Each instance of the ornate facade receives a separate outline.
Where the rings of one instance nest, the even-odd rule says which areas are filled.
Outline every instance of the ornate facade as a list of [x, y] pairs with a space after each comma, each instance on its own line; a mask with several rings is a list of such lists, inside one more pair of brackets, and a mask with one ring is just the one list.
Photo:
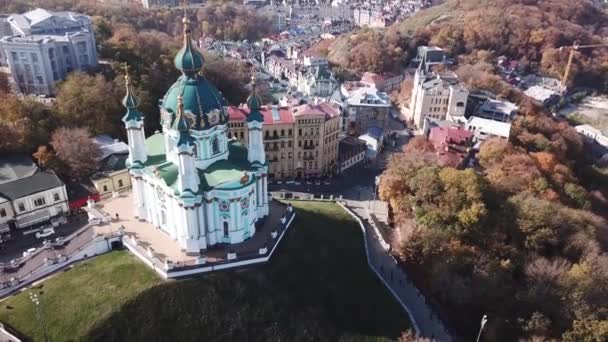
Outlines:
[[257, 221], [268, 215], [267, 168], [262, 135], [263, 118], [260, 112], [260, 100], [254, 88], [247, 104], [251, 110], [247, 118], [249, 149], [234, 140], [228, 139], [227, 132], [228, 115], [225, 100], [221, 93], [200, 74], [204, 61], [201, 54], [192, 45], [188, 20], [184, 18], [184, 45], [175, 58], [175, 66], [183, 73], [167, 92], [161, 103], [161, 118], [162, 132], [145, 138], [143, 128], [143, 116], [137, 109], [139, 100], [134, 94], [127, 75], [127, 93], [122, 103], [128, 110], [123, 119], [128, 133], [129, 153], [128, 164], [133, 186], [137, 218], [148, 222], [163, 231], [187, 253], [195, 254], [216, 244], [237, 244], [250, 238], [255, 234]]

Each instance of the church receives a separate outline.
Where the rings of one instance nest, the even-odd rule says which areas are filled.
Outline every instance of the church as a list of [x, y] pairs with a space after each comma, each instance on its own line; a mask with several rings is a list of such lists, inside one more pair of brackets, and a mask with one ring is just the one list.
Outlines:
[[127, 111], [122, 120], [127, 130], [129, 152], [128, 165], [133, 187], [133, 194], [136, 217], [151, 224], [166, 233], [168, 239], [173, 239], [188, 255], [195, 255], [212, 246], [220, 244], [227, 245], [240, 243], [252, 237], [256, 231], [256, 223], [269, 214], [267, 183], [267, 162], [265, 156], [262, 133], [263, 117], [260, 112], [261, 102], [255, 90], [255, 79], [252, 80], [253, 90], [247, 101], [250, 112], [247, 118], [249, 149], [234, 140], [228, 139], [227, 130], [228, 119], [226, 102], [222, 94], [201, 73], [204, 62], [203, 56], [193, 45], [191, 38], [190, 22], [184, 17], [184, 43], [174, 60], [175, 67], [181, 71], [181, 75], [168, 91], [160, 103], [162, 132], [146, 137], [144, 133], [144, 115], [137, 109], [140, 101], [134, 93], [128, 73], [125, 77], [127, 90], [122, 102]]

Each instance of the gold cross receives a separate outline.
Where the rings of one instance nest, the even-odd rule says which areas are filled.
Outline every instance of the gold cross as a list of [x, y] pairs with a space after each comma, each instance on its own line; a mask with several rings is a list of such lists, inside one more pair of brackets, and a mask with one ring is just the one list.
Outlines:
[[126, 61], [123, 65], [123, 67], [125, 74], [125, 81], [128, 83], [130, 81], [129, 68], [130, 68], [127, 62]]

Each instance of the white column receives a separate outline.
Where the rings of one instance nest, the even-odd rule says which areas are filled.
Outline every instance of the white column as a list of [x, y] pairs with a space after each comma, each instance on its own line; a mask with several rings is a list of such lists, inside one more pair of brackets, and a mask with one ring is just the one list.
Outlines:
[[208, 245], [211, 246], [217, 244], [216, 233], [215, 231], [217, 227], [214, 224], [214, 217], [215, 213], [212, 209], [213, 202], [209, 203], [205, 200], [205, 213], [207, 225], [207, 233]]

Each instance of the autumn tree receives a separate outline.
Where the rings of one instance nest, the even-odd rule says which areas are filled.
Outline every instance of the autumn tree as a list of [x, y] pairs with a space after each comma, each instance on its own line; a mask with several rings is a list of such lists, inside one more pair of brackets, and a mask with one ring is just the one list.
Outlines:
[[100, 155], [99, 147], [93, 142], [90, 132], [84, 128], [71, 128], [61, 127], [53, 132], [50, 143], [58, 159], [67, 166], [67, 175], [73, 179], [80, 180], [89, 176], [97, 169]]
[[92, 76], [81, 73], [74, 73], [67, 77], [66, 81], [60, 84], [57, 94], [57, 115], [63, 126], [72, 127], [86, 127], [94, 134], [108, 134], [116, 136], [122, 133], [120, 119], [125, 109], [120, 105], [120, 100], [124, 94], [115, 87], [114, 83], [106, 80], [102, 75]]

